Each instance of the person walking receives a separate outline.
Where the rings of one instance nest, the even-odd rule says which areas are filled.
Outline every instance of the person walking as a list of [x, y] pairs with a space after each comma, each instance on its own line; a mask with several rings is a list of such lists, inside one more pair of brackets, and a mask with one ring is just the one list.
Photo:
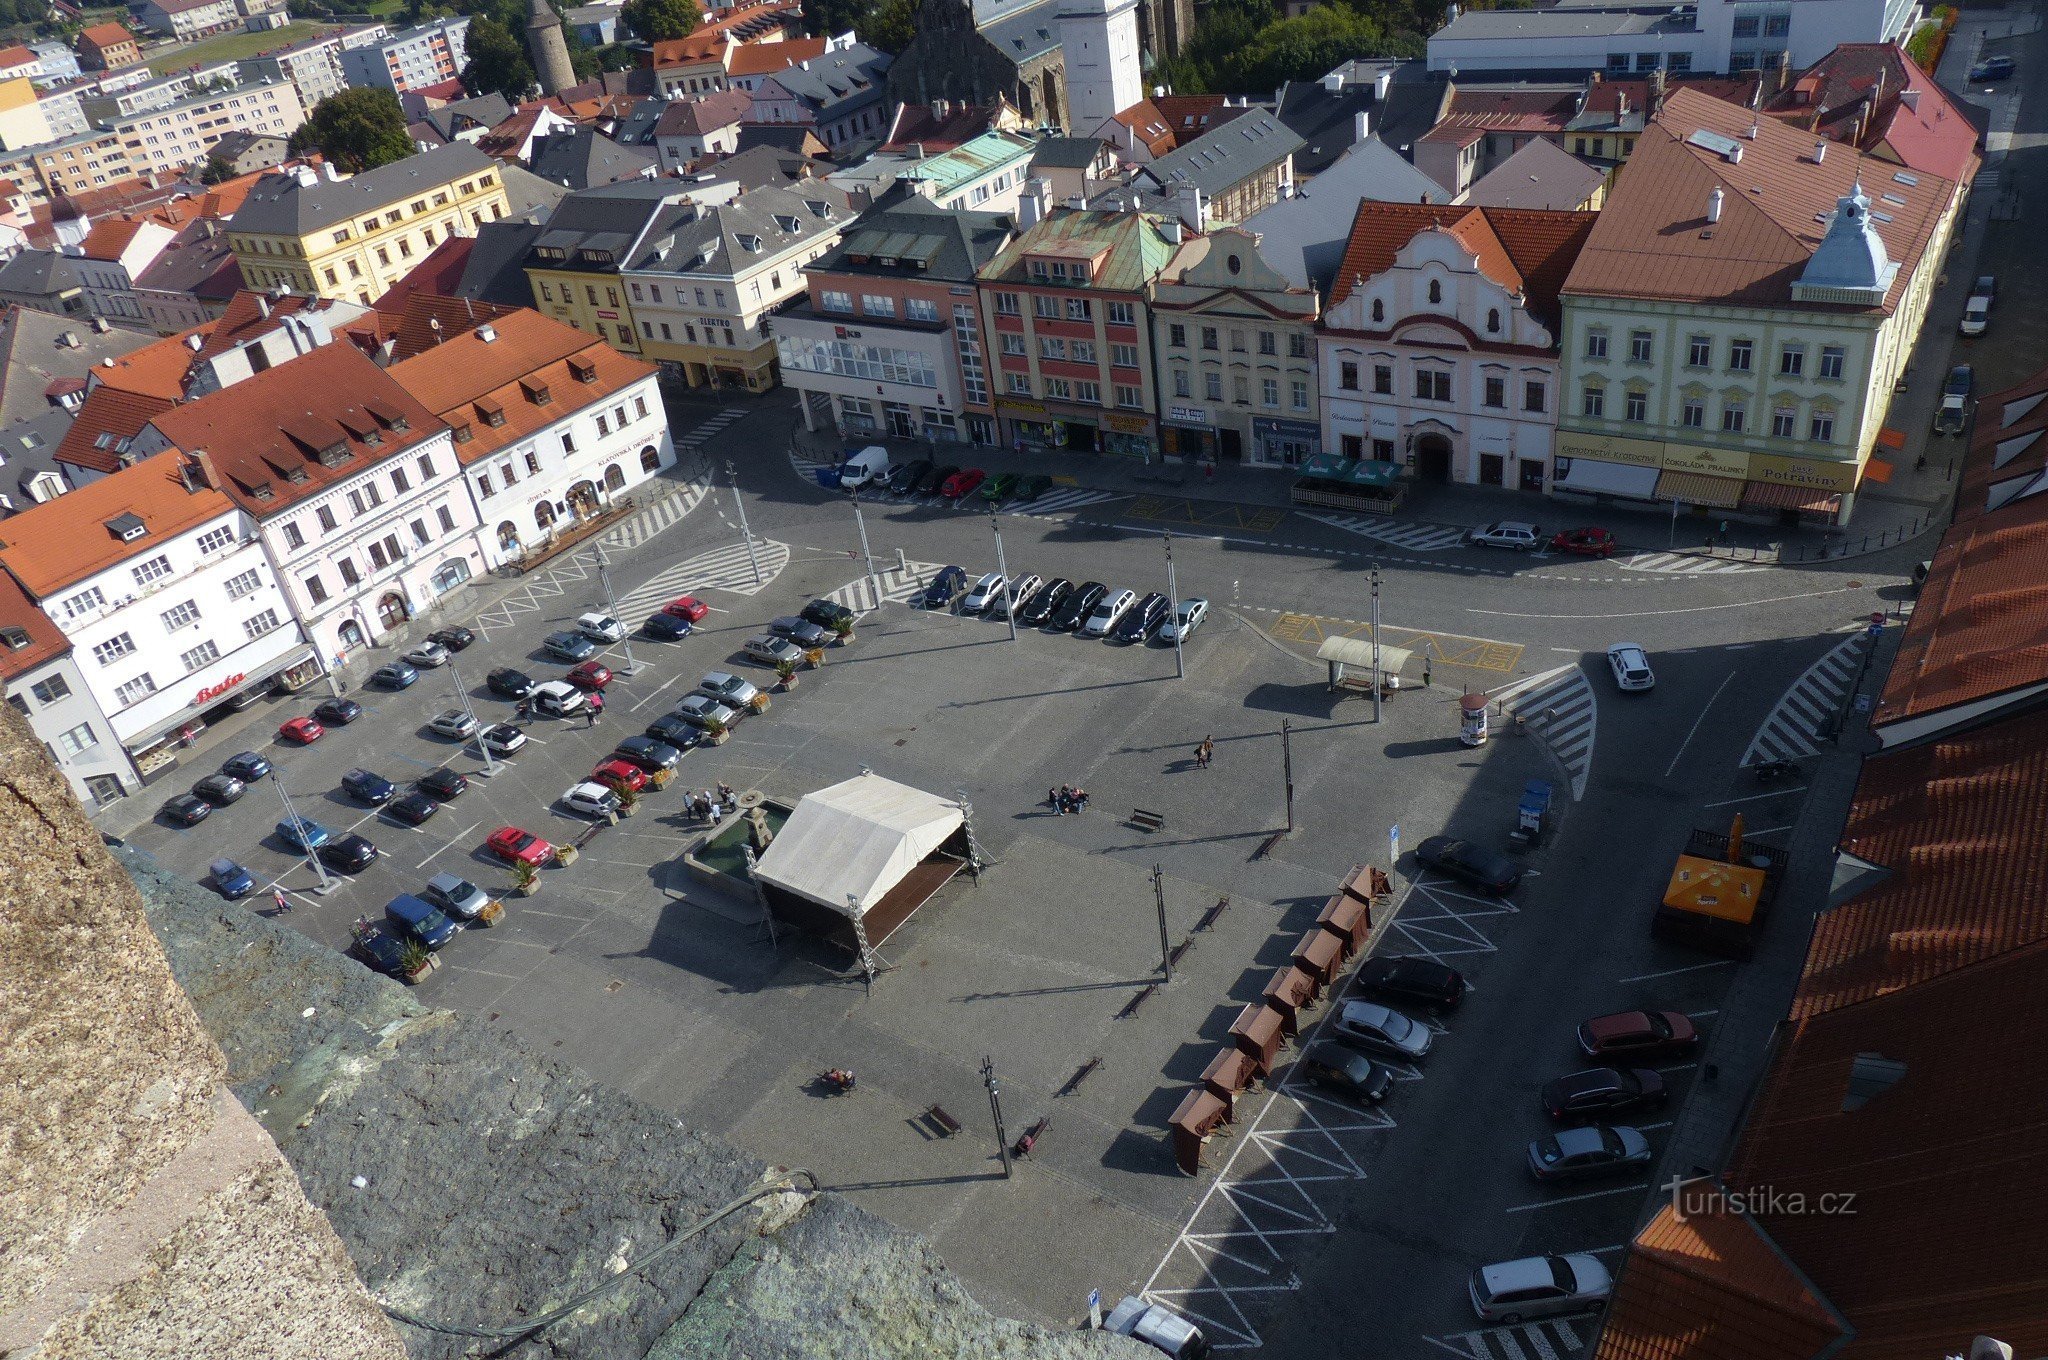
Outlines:
[[278, 915], [289, 914], [292, 908], [286, 893], [279, 887], [273, 891], [273, 896], [276, 906], [276, 911]]
[[1206, 736], [1197, 748], [1197, 767], [1203, 769], [1209, 768], [1213, 759], [1213, 736]]

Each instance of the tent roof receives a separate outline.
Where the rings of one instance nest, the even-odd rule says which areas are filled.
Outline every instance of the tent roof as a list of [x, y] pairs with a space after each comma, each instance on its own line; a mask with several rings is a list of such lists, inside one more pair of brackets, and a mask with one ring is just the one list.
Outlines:
[[[1344, 635], [1333, 635], [1324, 639], [1317, 652], [1317, 658], [1326, 661], [1334, 661], [1347, 666], [1369, 671], [1373, 663], [1373, 646], [1368, 638]], [[1413, 656], [1413, 651], [1383, 643], [1379, 647], [1381, 672], [1394, 675], [1404, 669]]]
[[761, 881], [842, 913], [848, 913], [850, 896], [863, 914], [961, 826], [964, 819], [956, 803], [869, 773], [816, 791], [802, 798], [755, 868]]

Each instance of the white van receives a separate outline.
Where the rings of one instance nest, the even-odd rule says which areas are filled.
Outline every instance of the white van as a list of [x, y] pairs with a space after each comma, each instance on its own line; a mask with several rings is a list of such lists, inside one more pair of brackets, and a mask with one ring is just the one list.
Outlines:
[[880, 446], [868, 446], [849, 455], [839, 469], [841, 488], [854, 489], [886, 481], [892, 474], [886, 449]]
[[1981, 295], [1968, 298], [1959, 326], [1960, 333], [1965, 336], [1978, 336], [1984, 334], [1988, 328], [1988, 314], [1991, 304], [1991, 298]]
[[565, 681], [548, 681], [536, 687], [529, 697], [536, 711], [548, 716], [565, 717], [581, 712], [585, 706], [586, 700], [583, 691]]
[[1135, 592], [1129, 589], [1119, 589], [1104, 597], [1079, 631], [1083, 637], [1107, 637], [1136, 600]]

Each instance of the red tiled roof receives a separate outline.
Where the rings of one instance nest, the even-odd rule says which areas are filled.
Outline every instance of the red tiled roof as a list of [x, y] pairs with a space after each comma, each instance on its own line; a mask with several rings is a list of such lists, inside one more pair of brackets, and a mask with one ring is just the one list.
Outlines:
[[119, 23], [107, 22], [84, 28], [79, 35], [80, 39], [102, 49], [117, 45], [121, 43], [135, 41], [134, 35]]
[[692, 98], [671, 101], [663, 109], [655, 128], [656, 135], [700, 135], [739, 122], [751, 105], [751, 98], [745, 90], [727, 89]]
[[1908, 167], [1962, 182], [1974, 175], [1978, 156], [1976, 127], [1897, 44], [1844, 43], [1810, 67], [1773, 99], [1765, 112], [1788, 125], [1844, 142]]
[[[28, 507], [0, 523], [0, 562], [40, 601], [131, 557], [160, 550], [166, 539], [233, 509], [227, 497], [207, 487], [188, 488], [181, 477], [179, 459], [175, 454], [151, 457], [80, 486], [50, 501]], [[143, 520], [147, 533], [133, 542], [124, 542], [105, 527], [106, 522], [128, 512]]]
[[887, 138], [878, 150], [900, 153], [913, 144], [922, 144], [928, 154], [938, 154], [955, 148], [997, 126], [1008, 106], [1000, 101], [986, 105], [954, 105], [941, 117], [930, 105], [900, 104]]
[[1114, 115], [1113, 121], [1125, 129], [1127, 134], [1143, 144], [1150, 155], [1157, 157], [1175, 149], [1176, 141], [1174, 130], [1152, 98], [1143, 99]]
[[35, 53], [24, 45], [14, 44], [0, 49], [0, 70], [35, 63], [38, 59]]
[[1421, 230], [1444, 229], [1478, 257], [1480, 269], [1496, 282], [1523, 295], [1530, 312], [1547, 323], [1558, 316], [1558, 293], [1593, 228], [1597, 214], [1546, 210], [1516, 210], [1360, 201], [1330, 299], [1332, 307], [1349, 295], [1358, 280], [1371, 278], [1391, 267], [1400, 250]]
[[459, 283], [475, 245], [475, 238], [451, 235], [435, 247], [410, 271], [372, 304], [380, 312], [403, 312], [410, 298], [417, 294], [445, 297], [451, 295]]
[[1443, 116], [1422, 140], [1468, 140], [1472, 132], [1499, 132], [1529, 134], [1562, 134], [1577, 111], [1579, 90], [1571, 88], [1527, 90], [1453, 90]]
[[31, 599], [14, 577], [0, 570], [0, 630], [19, 629], [27, 637], [26, 645], [17, 648], [0, 641], [0, 678], [15, 679], [71, 649], [68, 639]]
[[56, 461], [107, 474], [121, 467], [122, 444], [136, 436], [156, 415], [174, 406], [175, 398], [128, 391], [109, 386], [95, 387], [89, 394], [53, 454]]
[[94, 224], [80, 247], [82, 257], [102, 261], [116, 261], [143, 227], [144, 219], [122, 218], [102, 219]]
[[[682, 39], [660, 40], [652, 43], [651, 62], [655, 69], [687, 64], [714, 56], [725, 46], [729, 33], [740, 32], [735, 40], [745, 42], [745, 32], [758, 21], [766, 21], [787, 14], [789, 26], [798, 23], [801, 17], [800, 9], [786, 0], [762, 0], [761, 3], [735, 6], [712, 17], [707, 15], [697, 29]], [[749, 45], [778, 46], [782, 44], [757, 42]]]
[[735, 76], [767, 76], [786, 70], [802, 61], [814, 60], [824, 55], [827, 49], [827, 38], [794, 38], [772, 43], [753, 43], [738, 46], [728, 54], [724, 63], [728, 74]]

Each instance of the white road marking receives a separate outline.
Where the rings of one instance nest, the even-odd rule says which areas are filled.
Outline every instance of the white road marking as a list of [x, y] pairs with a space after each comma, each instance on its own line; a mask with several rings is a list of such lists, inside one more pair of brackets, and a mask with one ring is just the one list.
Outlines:
[[1635, 1193], [1639, 1194], [1651, 1188], [1651, 1183], [1646, 1181], [1605, 1190], [1588, 1192], [1508, 1207], [1504, 1212], [1509, 1213], [1529, 1212], [1585, 1200], [1610, 1197], [1618, 1194]]
[[1732, 960], [1719, 960], [1710, 962], [1618, 979], [1622, 983], [1627, 983], [1658, 979], [1706, 969], [1731, 965]]
[[1707, 702], [1701, 709], [1694, 723], [1681, 743], [1665, 773], [1665, 778], [1670, 778], [1681, 758], [1685, 749], [1696, 734], [1713, 704], [1735, 677], [1736, 672], [1731, 671], [1717, 688]]

